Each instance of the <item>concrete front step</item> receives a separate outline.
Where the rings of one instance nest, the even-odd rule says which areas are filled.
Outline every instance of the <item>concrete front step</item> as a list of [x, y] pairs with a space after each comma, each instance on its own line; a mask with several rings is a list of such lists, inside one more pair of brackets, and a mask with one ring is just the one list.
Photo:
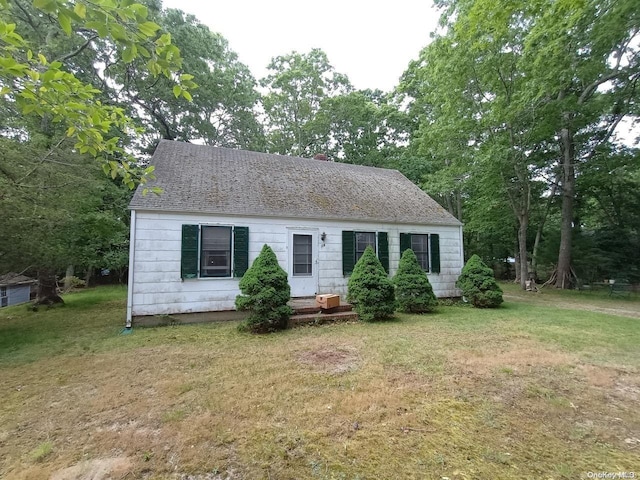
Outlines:
[[358, 321], [358, 316], [356, 312], [351, 311], [351, 305], [348, 305], [350, 311], [340, 311], [333, 313], [318, 313], [296, 314], [290, 317], [289, 322], [289, 327], [308, 324], [314, 324], [318, 325], [327, 323], [331, 323], [353, 321]]

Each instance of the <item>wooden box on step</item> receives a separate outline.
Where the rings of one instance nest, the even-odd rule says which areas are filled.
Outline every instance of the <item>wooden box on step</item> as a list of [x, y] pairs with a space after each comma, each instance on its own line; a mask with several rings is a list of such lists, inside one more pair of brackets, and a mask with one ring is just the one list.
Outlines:
[[325, 294], [321, 295], [316, 295], [316, 302], [321, 309], [331, 309], [340, 306], [340, 296], [335, 294]]

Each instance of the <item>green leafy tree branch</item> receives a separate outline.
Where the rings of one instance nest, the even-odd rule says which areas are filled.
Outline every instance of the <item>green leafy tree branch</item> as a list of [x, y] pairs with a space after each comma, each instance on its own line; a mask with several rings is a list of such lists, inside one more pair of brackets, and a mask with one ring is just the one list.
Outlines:
[[[165, 77], [174, 81], [173, 94], [191, 100], [190, 90], [196, 87], [191, 75], [180, 72], [182, 61], [179, 50], [171, 41], [171, 34], [160, 32], [160, 26], [147, 20], [148, 7], [126, 0], [95, 0], [91, 1], [35, 0], [33, 6], [37, 15], [56, 18], [63, 32], [68, 36], [80, 35], [85, 41], [77, 50], [52, 60], [42, 53], [43, 45], [28, 40], [20, 32], [13, 16], [17, 8], [24, 9], [18, 1], [0, 0], [0, 97], [7, 103], [13, 105], [24, 115], [33, 114], [63, 128], [66, 136], [74, 142], [74, 147], [80, 154], [88, 154], [95, 158], [112, 178], [120, 177], [129, 188], [146, 181], [152, 173], [152, 168], [138, 168], [132, 155], [125, 150], [121, 140], [123, 136], [137, 134], [136, 129], [122, 107], [106, 104], [100, 98], [101, 91], [66, 68], [65, 62], [86, 45], [99, 38], [114, 43], [116, 53], [122, 62], [130, 63], [137, 58], [144, 58], [146, 68], [151, 75]], [[26, 20], [34, 26], [38, 19], [27, 11]]]

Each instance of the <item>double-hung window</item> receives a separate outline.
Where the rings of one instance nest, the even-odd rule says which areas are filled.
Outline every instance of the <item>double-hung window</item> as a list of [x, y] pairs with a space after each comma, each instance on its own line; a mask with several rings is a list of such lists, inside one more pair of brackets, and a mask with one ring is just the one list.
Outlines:
[[362, 256], [368, 245], [373, 248], [386, 271], [389, 272], [389, 255], [388, 232], [372, 232], [342, 231], [342, 257], [343, 275], [347, 276], [351, 274], [356, 263]]
[[414, 252], [422, 269], [429, 272], [429, 251], [428, 242], [429, 238], [428, 234], [411, 234], [411, 248]]
[[232, 228], [224, 226], [202, 226], [200, 233], [200, 277], [230, 277], [232, 269], [231, 255], [232, 251]]
[[360, 259], [364, 252], [367, 246], [371, 246], [376, 252], [376, 232], [355, 232], [355, 264]]
[[439, 234], [433, 234], [400, 233], [400, 256], [406, 249], [412, 249], [416, 256], [420, 265], [424, 271], [432, 273], [440, 273], [440, 255]]
[[248, 227], [207, 225], [182, 225], [182, 234], [181, 278], [185, 279], [200, 278], [219, 278], [242, 277], [248, 268]]

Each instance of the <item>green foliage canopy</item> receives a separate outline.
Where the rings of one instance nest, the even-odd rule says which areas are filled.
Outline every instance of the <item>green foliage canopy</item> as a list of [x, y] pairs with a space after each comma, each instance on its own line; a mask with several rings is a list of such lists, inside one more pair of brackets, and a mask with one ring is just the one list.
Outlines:
[[261, 80], [261, 85], [269, 90], [263, 97], [263, 105], [266, 116], [267, 138], [267, 147], [270, 152], [311, 158], [317, 153], [326, 153], [328, 144], [327, 130], [316, 118], [321, 109], [323, 102], [328, 98], [349, 92], [353, 88], [346, 76], [335, 71], [324, 52], [319, 49], [313, 49], [308, 53], [294, 52], [273, 58], [268, 67], [271, 73]]
[[[526, 269], [531, 240], [527, 230], [532, 224], [538, 227], [538, 240], [550, 206], [556, 208], [554, 199], [547, 201], [543, 194], [561, 194], [561, 240], [558, 257], [561, 285], [567, 285], [566, 276], [570, 266], [572, 232], [578, 224], [574, 209], [583, 194], [575, 182], [603, 145], [610, 143], [622, 117], [638, 114], [636, 85], [640, 77], [640, 52], [636, 36], [640, 28], [640, 15], [634, 0], [507, 2], [492, 0], [440, 0], [437, 5], [444, 8], [440, 30], [404, 75], [398, 90], [404, 96], [410, 118], [414, 120], [415, 135], [407, 151], [412, 157], [423, 156], [427, 165], [423, 187], [460, 219], [464, 219], [467, 237], [481, 245], [486, 242], [484, 235], [509, 239], [518, 231], [518, 249], [522, 268]], [[512, 240], [506, 246], [512, 252], [516, 241]]]
[[67, 68], [67, 60], [83, 50], [91, 42], [98, 39], [108, 40], [114, 47], [113, 55], [122, 63], [129, 64], [138, 58], [144, 59], [146, 70], [153, 76], [164, 76], [174, 82], [174, 95], [191, 98], [189, 90], [196, 86], [191, 76], [180, 71], [182, 61], [177, 47], [171, 43], [171, 34], [161, 32], [158, 24], [148, 20], [148, 7], [125, 0], [34, 0], [35, 15], [29, 15], [26, 20], [35, 26], [42, 17], [55, 18], [66, 36], [79, 38], [82, 44], [78, 51], [56, 58], [48, 58], [43, 52], [47, 45], [22, 35], [15, 16], [18, 5], [9, 0], [0, 0], [0, 97], [4, 102], [15, 105], [24, 116], [33, 114], [63, 128], [67, 137], [75, 142], [74, 147], [78, 152], [95, 157], [106, 172], [114, 178], [118, 176], [131, 188], [152, 172], [152, 168], [140, 172], [135, 166], [134, 158], [123, 148], [120, 136], [133, 133], [133, 125], [123, 108], [103, 102], [100, 96], [101, 91]]
[[94, 75], [117, 83], [119, 88], [110, 90], [110, 95], [116, 98], [145, 129], [147, 138], [143, 138], [141, 147], [148, 149], [155, 147], [158, 137], [171, 140], [190, 141], [200, 141], [209, 145], [233, 148], [264, 149], [262, 126], [257, 122], [255, 109], [259, 99], [255, 80], [247, 66], [240, 62], [222, 35], [213, 32], [195, 17], [176, 9], [159, 9], [150, 9], [150, 17], [165, 31], [171, 34], [172, 43], [179, 48], [182, 61], [182, 70], [190, 73], [189, 80], [197, 84], [198, 88], [185, 92], [169, 78], [164, 76], [154, 76], [147, 71], [145, 58], [138, 58], [127, 64], [113, 62], [108, 48], [97, 52], [98, 66]]
[[40, 164], [35, 160], [45, 154], [39, 146], [28, 142], [22, 143], [0, 137], [0, 216], [3, 220], [3, 227], [0, 231], [0, 271], [22, 271], [26, 269], [60, 271], [73, 264], [78, 272], [107, 267], [114, 271], [123, 269], [127, 265], [129, 240], [127, 205], [132, 192], [121, 183], [106, 177], [91, 158], [73, 152], [66, 148], [49, 152], [48, 161]]

